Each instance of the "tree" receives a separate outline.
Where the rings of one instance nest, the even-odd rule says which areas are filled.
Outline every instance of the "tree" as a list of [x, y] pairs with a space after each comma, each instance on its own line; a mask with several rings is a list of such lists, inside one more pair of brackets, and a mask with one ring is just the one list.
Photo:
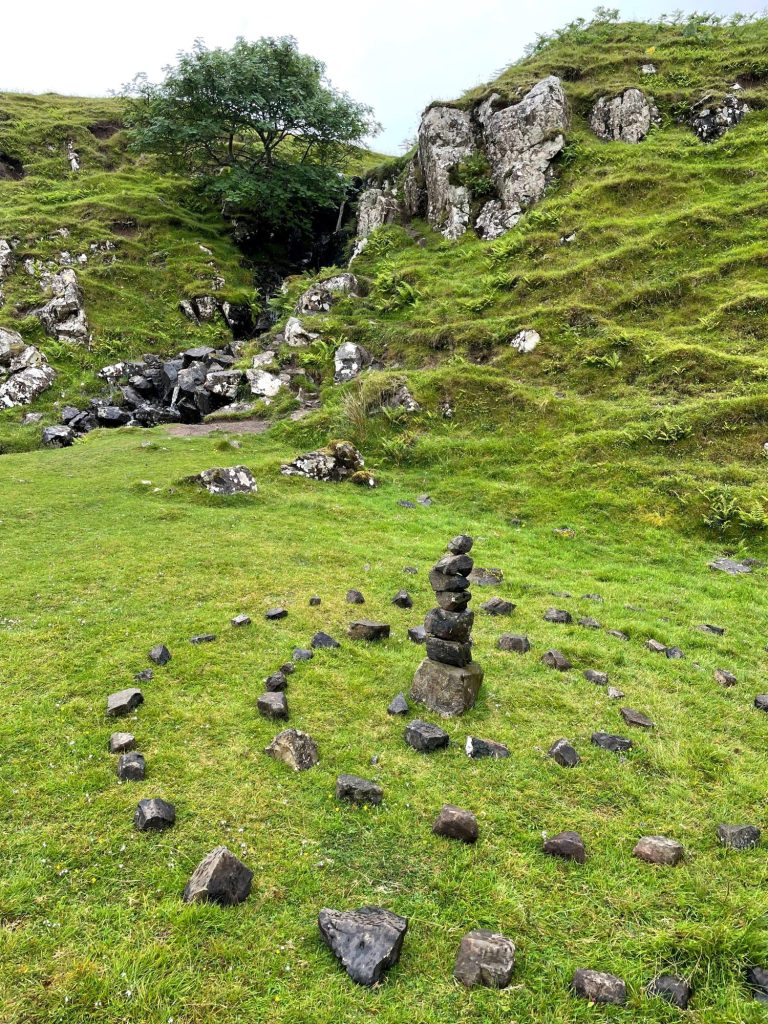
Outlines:
[[209, 49], [199, 40], [190, 53], [180, 54], [176, 67], [165, 68], [165, 80], [155, 85], [141, 74], [125, 89], [130, 101], [126, 117], [132, 149], [161, 156], [172, 170], [193, 175], [205, 193], [220, 204], [224, 214], [246, 216], [263, 230], [309, 229], [316, 209], [337, 206], [345, 194], [344, 162], [351, 146], [379, 130], [370, 108], [332, 87], [325, 77], [325, 64], [298, 51], [295, 38], [280, 37], [249, 42], [239, 37], [232, 49]]

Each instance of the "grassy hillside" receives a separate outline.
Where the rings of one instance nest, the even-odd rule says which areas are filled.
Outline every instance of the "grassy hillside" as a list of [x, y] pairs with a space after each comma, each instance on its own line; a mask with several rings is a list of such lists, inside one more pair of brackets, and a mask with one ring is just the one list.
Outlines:
[[[382, 229], [353, 265], [367, 293], [306, 322], [322, 339], [291, 355], [320, 388], [322, 409], [302, 422], [277, 421], [264, 436], [171, 438], [164, 429], [96, 431], [67, 451], [32, 451], [0, 457], [1, 801], [6, 853], [0, 864], [0, 1018], [9, 1024], [131, 1021], [135, 1024], [398, 1022], [673, 1022], [682, 1014], [644, 992], [662, 970], [687, 977], [695, 990], [687, 1020], [715, 1024], [764, 1020], [743, 979], [747, 966], [768, 963], [766, 809], [768, 719], [752, 702], [767, 687], [765, 569], [735, 580], [706, 567], [726, 551], [768, 561], [765, 443], [768, 439], [768, 283], [765, 262], [768, 114], [762, 110], [768, 22], [746, 26], [595, 25], [550, 39], [489, 86], [512, 94], [550, 72], [563, 75], [574, 118], [559, 176], [544, 201], [501, 240], [447, 242], [423, 224]], [[248, 273], [213, 215], [190, 209], [185, 186], [124, 155], [120, 135], [98, 140], [86, 126], [115, 117], [113, 102], [3, 96], [0, 148], [27, 153], [28, 177], [0, 184], [0, 229], [48, 256], [64, 246], [46, 237], [66, 222], [69, 250], [106, 237], [118, 244], [116, 264], [89, 263], [81, 278], [99, 349], [91, 356], [56, 349], [22, 313], [32, 287], [15, 274], [0, 319], [38, 341], [62, 374], [55, 398], [93, 388], [93, 362], [208, 337], [176, 313], [178, 295], [199, 293], [211, 250], [228, 287], [249, 292]], [[449, 750], [423, 758], [403, 744], [404, 721], [386, 716], [388, 700], [408, 687], [424, 651], [406, 638], [434, 602], [425, 575], [452, 534], [474, 534], [476, 563], [505, 570], [498, 588], [475, 588], [475, 606], [496, 593], [518, 605], [509, 620], [476, 611], [475, 656], [487, 672], [477, 707], [447, 724]], [[315, 922], [319, 908], [379, 903], [411, 919], [400, 963], [374, 992], [355, 987], [320, 941]], [[255, 712], [263, 680], [320, 628], [342, 640], [341, 650], [319, 652], [289, 678], [290, 724], [312, 733], [322, 762], [298, 775], [262, 754], [279, 727]], [[664, 120], [640, 146], [598, 143], [584, 120], [593, 98], [633, 84], [652, 93]], [[505, 933], [519, 948], [512, 988], [464, 990], [450, 976], [461, 935], [482, 926]], [[253, 895], [237, 909], [183, 904], [179, 894], [200, 857], [223, 842], [255, 871]], [[281, 477], [279, 463], [339, 435], [355, 441], [382, 484], [376, 491]], [[719, 142], [705, 146], [676, 118], [705, 91], [727, 88], [739, 76], [753, 112]], [[209, 465], [251, 466], [259, 494], [229, 501], [198, 496], [179, 481]], [[143, 688], [147, 703], [118, 726], [103, 715], [107, 694], [132, 684], [152, 644], [164, 641], [174, 656]], [[628, 981], [628, 1007], [590, 1007], [567, 989], [575, 967], [612, 971]], [[135, 733], [148, 765], [146, 782], [118, 784], [106, 739], [120, 727]], [[341, 339], [361, 342], [386, 368], [333, 388], [332, 352]], [[474, 848], [434, 837], [430, 824], [446, 801], [476, 812], [481, 836]], [[379, 809], [351, 809], [334, 800], [335, 777], [345, 771], [381, 781], [386, 798]], [[169, 833], [144, 835], [131, 828], [136, 801], [154, 795], [174, 802], [179, 820]], [[684, 843], [685, 863], [658, 870], [631, 857], [639, 836], [665, 834]], [[542, 855], [542, 834], [580, 830], [589, 854], [583, 867]], [[763, 845], [741, 854], [721, 848], [714, 831], [721, 822], [762, 826]], [[392, 638], [374, 647], [345, 639], [346, 624], [360, 614], [392, 623]], [[462, 751], [467, 734], [506, 742], [510, 759], [472, 762]], [[422, 407], [413, 416], [381, 406], [393, 380], [405, 380]], [[623, 759], [589, 744], [594, 729], [630, 735], [636, 748]], [[560, 736], [575, 743], [583, 763], [566, 771], [544, 755]], [[600, 620], [603, 630], [543, 622], [550, 605]], [[502, 631], [528, 633], [533, 649], [523, 657], [497, 649]], [[521, 358], [508, 344], [523, 327], [540, 331], [540, 347]], [[646, 712], [657, 725], [647, 733], [623, 724], [620, 705]], [[539, 663], [546, 648], [561, 649], [575, 666], [561, 675]], [[582, 674], [603, 669], [626, 698], [613, 701]], [[1, 420], [9, 447], [38, 440], [18, 433], [18, 410]], [[300, 277], [274, 305], [285, 316], [310, 278]], [[68, 137], [75, 138], [84, 169], [73, 177], [63, 157]], [[682, 661], [649, 652], [647, 638], [683, 648]], [[400, 586], [413, 592], [412, 612], [389, 604]], [[715, 668], [732, 670], [738, 684], [725, 690], [713, 679]], [[365, 592], [363, 609], [344, 603], [348, 587]], [[288, 618], [268, 624], [262, 613], [282, 603]], [[727, 629], [722, 638], [695, 629], [707, 621]], [[228, 625], [239, 611], [254, 618], [242, 631]], [[216, 643], [192, 646], [190, 636], [216, 632]], [[398, 505], [428, 492], [431, 507]], [[652, 59], [659, 74], [643, 79], [639, 65]]]

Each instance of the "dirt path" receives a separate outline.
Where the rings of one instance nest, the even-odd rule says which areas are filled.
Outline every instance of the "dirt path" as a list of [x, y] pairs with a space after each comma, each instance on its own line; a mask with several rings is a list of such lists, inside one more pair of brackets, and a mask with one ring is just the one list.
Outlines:
[[170, 436], [205, 436], [215, 432], [234, 434], [262, 434], [270, 427], [270, 421], [253, 419], [251, 420], [226, 421], [192, 424], [168, 424], [165, 429]]

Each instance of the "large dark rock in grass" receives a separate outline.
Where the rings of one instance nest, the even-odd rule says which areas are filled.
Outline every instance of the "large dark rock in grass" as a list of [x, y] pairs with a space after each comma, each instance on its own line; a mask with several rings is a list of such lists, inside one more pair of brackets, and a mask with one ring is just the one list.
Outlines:
[[579, 969], [574, 972], [572, 983], [572, 988], [576, 994], [595, 1003], [605, 1003], [619, 1005], [625, 1005], [627, 997], [626, 983], [618, 977], [609, 973], [596, 971], [588, 969]]
[[385, 971], [397, 963], [408, 926], [407, 919], [387, 910], [373, 906], [366, 906], [359, 909], [342, 912], [324, 907], [318, 914], [318, 925], [322, 938], [336, 956], [352, 980], [364, 986], [371, 986], [381, 981]]
[[257, 489], [256, 481], [251, 471], [245, 465], [230, 467], [217, 467], [205, 470], [198, 474], [189, 478], [189, 482], [201, 486], [211, 494], [220, 495], [227, 495], [255, 493]]
[[485, 929], [479, 929], [469, 933], [462, 938], [454, 969], [454, 977], [467, 987], [482, 986], [499, 989], [508, 987], [511, 982], [515, 961], [515, 945], [504, 936]]
[[594, 745], [606, 750], [617, 753], [623, 753], [628, 751], [632, 748], [633, 744], [632, 740], [621, 736], [598, 731], [591, 735], [591, 741]]
[[289, 716], [287, 698], [283, 692], [266, 692], [257, 699], [257, 710], [266, 718], [274, 720], [287, 720]]
[[313, 635], [311, 642], [311, 647], [314, 649], [336, 649], [340, 647], [340, 643], [324, 631], [319, 631]]
[[42, 442], [45, 447], [56, 448], [62, 448], [71, 446], [77, 437], [72, 427], [61, 425], [53, 425], [43, 429], [42, 434]]
[[571, 615], [568, 611], [560, 609], [550, 608], [545, 612], [543, 617], [546, 622], [558, 624], [571, 624], [573, 620]]
[[729, 558], [723, 557], [708, 563], [709, 568], [717, 571], [721, 571], [729, 575], [735, 576], [747, 574], [751, 573], [753, 569], [753, 562], [748, 560], [739, 561]]
[[358, 804], [367, 804], [376, 805], [380, 804], [383, 798], [383, 790], [380, 785], [355, 775], [343, 774], [337, 777], [336, 788], [336, 798]]
[[126, 732], [115, 732], [111, 734], [108, 744], [109, 752], [119, 754], [132, 750], [135, 746], [136, 742], [134, 735]]
[[647, 836], [640, 839], [633, 850], [633, 855], [651, 864], [667, 866], [675, 866], [682, 861], [684, 854], [683, 846], [676, 841], [663, 836]]
[[646, 990], [649, 997], [656, 997], [664, 1000], [679, 1009], [687, 1009], [692, 992], [691, 986], [683, 979], [677, 976], [666, 974], [661, 974], [654, 978], [648, 985]]
[[437, 726], [422, 720], [415, 719], [408, 724], [404, 734], [405, 742], [414, 749], [422, 753], [429, 753], [448, 746], [449, 742], [449, 735]]
[[472, 736], [468, 736], [465, 745], [465, 752], [470, 758], [475, 759], [491, 758], [500, 759], [508, 758], [510, 754], [509, 748], [499, 742], [479, 738]]
[[126, 715], [135, 710], [138, 706], [144, 702], [144, 698], [141, 690], [134, 688], [128, 688], [109, 695], [107, 702], [107, 715], [111, 717], [117, 717]]
[[432, 827], [433, 833], [443, 837], [456, 839], [469, 844], [476, 843], [478, 836], [478, 825], [476, 817], [472, 812], [447, 803], [441, 809]]
[[555, 856], [582, 864], [586, 862], [586, 849], [581, 835], [574, 831], [564, 831], [544, 841], [543, 850], [547, 855]]
[[626, 724], [647, 729], [651, 729], [655, 727], [655, 723], [648, 716], [643, 713], [627, 707], [621, 707], [620, 713]]
[[555, 649], [548, 649], [541, 658], [541, 662], [548, 667], [563, 672], [570, 670], [572, 668], [572, 664], [563, 653]]
[[134, 818], [134, 827], [140, 831], [162, 831], [172, 827], [175, 822], [176, 816], [175, 806], [160, 798], [152, 798], [139, 800]]
[[478, 663], [472, 662], [463, 667], [445, 664], [425, 658], [415, 674], [411, 690], [411, 697], [415, 702], [423, 704], [431, 710], [446, 717], [462, 714], [474, 706], [484, 675], [483, 670]]
[[481, 605], [481, 609], [488, 614], [496, 616], [509, 615], [513, 612], [516, 606], [513, 603], [496, 596], [485, 602]]
[[124, 753], [118, 758], [117, 771], [118, 778], [124, 781], [142, 781], [145, 777], [146, 767], [144, 755], [134, 751], [135, 752]]
[[406, 699], [403, 693], [398, 693], [390, 703], [387, 709], [387, 713], [390, 715], [404, 715], [408, 713], [410, 709]]
[[513, 652], [522, 654], [530, 651], [531, 645], [528, 637], [524, 635], [506, 633], [499, 637], [497, 644], [498, 648], [504, 651]]
[[752, 848], [760, 844], [761, 832], [759, 828], [749, 825], [736, 825], [720, 824], [717, 829], [717, 834], [720, 841], [724, 846], [737, 850], [743, 850]]
[[281, 761], [296, 771], [303, 771], [309, 769], [319, 762], [319, 756], [317, 746], [309, 735], [296, 729], [287, 729], [276, 736], [272, 742], [265, 750], [267, 754], [277, 760]]
[[167, 664], [171, 659], [171, 653], [165, 644], [160, 643], [152, 647], [148, 654], [149, 659], [154, 663], [160, 666]]
[[298, 457], [292, 462], [281, 466], [281, 474], [288, 476], [301, 476], [324, 482], [342, 482], [364, 468], [364, 461], [359, 451], [349, 442], [341, 440], [331, 442], [326, 448], [317, 450]]
[[191, 876], [183, 892], [183, 900], [188, 903], [201, 902], [211, 902], [226, 906], [241, 904], [250, 894], [253, 875], [252, 871], [224, 846], [218, 846], [204, 857]]
[[390, 626], [384, 623], [376, 622], [369, 620], [357, 620], [349, 624], [347, 631], [349, 637], [356, 640], [377, 641], [383, 639], [388, 638], [390, 634]]
[[579, 764], [580, 758], [576, 750], [566, 739], [562, 738], [554, 742], [548, 752], [548, 756], [552, 758], [558, 764], [562, 767], [572, 768]]
[[768, 1004], [768, 968], [757, 966], [751, 966], [746, 973], [746, 979], [755, 1000]]
[[731, 93], [723, 98], [715, 98], [711, 93], [704, 97], [692, 107], [688, 119], [689, 123], [700, 140], [707, 143], [715, 141], [740, 122], [746, 114], [750, 112], [750, 108], [746, 102], [738, 96]]

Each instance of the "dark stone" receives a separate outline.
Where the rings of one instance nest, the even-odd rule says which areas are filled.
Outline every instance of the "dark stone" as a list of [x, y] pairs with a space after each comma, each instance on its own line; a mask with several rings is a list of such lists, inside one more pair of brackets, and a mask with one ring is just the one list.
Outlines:
[[468, 756], [473, 759], [490, 758], [502, 759], [510, 756], [509, 749], [503, 744], [495, 741], [482, 739], [468, 735], [465, 746], [465, 751]]
[[471, 583], [480, 586], [497, 586], [503, 582], [504, 576], [503, 571], [498, 568], [489, 568], [475, 567], [470, 574], [469, 579]]
[[411, 642], [421, 644], [426, 642], [426, 631], [424, 626], [416, 626], [408, 629], [408, 637]]
[[162, 666], [168, 663], [171, 659], [171, 654], [167, 647], [163, 644], [157, 644], [148, 652], [148, 656], [151, 661], [157, 665]]
[[717, 829], [717, 834], [720, 841], [726, 847], [737, 850], [743, 850], [752, 848], [760, 844], [761, 832], [759, 828], [749, 825], [734, 825], [720, 824]]
[[296, 729], [287, 729], [277, 735], [269, 746], [265, 749], [265, 753], [277, 760], [281, 761], [296, 771], [303, 771], [309, 769], [319, 762], [319, 756], [317, 746], [309, 735]]
[[407, 500], [399, 500], [397, 504], [402, 507], [411, 509], [416, 508], [416, 504], [414, 502]]
[[377, 805], [381, 803], [383, 798], [383, 790], [381, 786], [358, 776], [349, 774], [343, 774], [337, 777], [336, 788], [336, 798], [354, 803]]
[[612, 636], [621, 640], [625, 641], [629, 641], [629, 636], [624, 632], [620, 630], [608, 630], [607, 633]]
[[499, 639], [497, 643], [498, 648], [505, 651], [519, 653], [525, 653], [529, 651], [531, 647], [528, 637], [524, 635], [512, 634], [503, 634]]
[[559, 651], [554, 649], [550, 649], [542, 656], [541, 661], [546, 666], [563, 672], [571, 669], [573, 664]]
[[606, 750], [619, 753], [628, 751], [632, 748], [633, 744], [631, 740], [620, 736], [597, 731], [592, 733], [591, 741], [594, 745]]
[[134, 676], [134, 680], [137, 682], [147, 682], [151, 681], [154, 677], [154, 673], [152, 669], [147, 668], [138, 672]]
[[581, 617], [578, 621], [579, 625], [583, 627], [597, 630], [602, 629], [602, 624], [595, 619], [591, 617]]
[[424, 627], [427, 634], [435, 638], [465, 643], [469, 641], [474, 620], [474, 613], [468, 610], [456, 612], [447, 611], [440, 608], [434, 608], [427, 614]]
[[481, 605], [481, 609], [487, 613], [494, 616], [508, 615], [512, 613], [516, 606], [511, 602], [505, 600], [499, 597], [494, 597]]
[[416, 575], [418, 572], [418, 568], [414, 566], [406, 566], [403, 570], [404, 573], [411, 575]]
[[441, 809], [438, 816], [433, 825], [432, 830], [435, 835], [456, 839], [470, 844], [476, 842], [478, 837], [478, 826], [476, 817], [473, 813], [450, 804], [446, 804]]
[[265, 614], [265, 619], [269, 621], [276, 621], [287, 617], [288, 613], [287, 609], [280, 607], [276, 607], [268, 610]]
[[667, 648], [664, 653], [668, 659], [677, 659], [675, 660], [683, 659], [685, 656], [683, 651], [678, 647], [673, 646]]
[[381, 981], [385, 971], [397, 963], [408, 926], [407, 919], [379, 907], [367, 906], [359, 909], [343, 912], [326, 908], [322, 909], [318, 916], [318, 925], [322, 938], [335, 955], [352, 980], [364, 986], [373, 986]]
[[735, 675], [729, 671], [724, 669], [716, 669], [714, 672], [714, 678], [719, 684], [725, 687], [730, 687], [736, 685], [737, 679]]
[[137, 830], [144, 831], [161, 831], [172, 827], [176, 818], [175, 806], [160, 798], [140, 799], [134, 817], [134, 825]]
[[314, 656], [313, 651], [308, 649], [296, 648], [292, 654], [293, 661], [310, 661]]
[[655, 723], [649, 717], [642, 713], [627, 707], [623, 707], [619, 710], [626, 724], [648, 729], [655, 728]]
[[482, 986], [498, 989], [507, 988], [511, 982], [515, 961], [515, 946], [510, 940], [501, 935], [485, 929], [479, 929], [469, 933], [462, 938], [454, 969], [454, 978], [468, 987]]
[[550, 608], [545, 612], [543, 617], [545, 621], [557, 624], [571, 624], [573, 621], [571, 614], [565, 610]]
[[42, 432], [42, 442], [45, 447], [62, 448], [70, 446], [74, 443], [75, 437], [75, 432], [70, 426], [55, 425], [53, 426], [45, 427]]
[[436, 569], [431, 569], [428, 576], [430, 585], [437, 594], [448, 592], [463, 592], [469, 590], [470, 582], [467, 577], [460, 575], [446, 575]]
[[311, 607], [315, 607], [321, 605], [321, 599], [318, 595], [314, 595], [309, 598], [309, 602], [308, 602]]
[[746, 973], [746, 977], [747, 983], [753, 991], [753, 998], [762, 1002], [768, 1002], [768, 968], [754, 966], [749, 968]]
[[283, 691], [287, 688], [288, 682], [286, 675], [280, 670], [269, 675], [265, 681], [265, 685], [268, 692], [278, 692]]
[[268, 691], [260, 696], [257, 700], [257, 710], [266, 718], [274, 720], [287, 720], [289, 716], [287, 700], [284, 692]]
[[684, 852], [682, 844], [663, 836], [647, 836], [641, 838], [633, 849], [634, 856], [648, 863], [664, 866], [675, 866], [683, 860]]
[[459, 667], [464, 667], [470, 664], [472, 660], [472, 647], [470, 643], [460, 643], [455, 641], [443, 640], [432, 636], [427, 633], [426, 643], [427, 655], [429, 659], [447, 665]]
[[129, 714], [135, 710], [138, 706], [144, 702], [144, 698], [141, 690], [134, 688], [130, 688], [108, 695], [106, 714], [111, 717], [119, 717]]
[[442, 609], [446, 611], [460, 612], [466, 609], [471, 597], [469, 590], [462, 590], [460, 591], [444, 591], [436, 592], [435, 596], [438, 606]]
[[215, 634], [209, 634], [202, 634], [194, 636], [190, 638], [190, 643], [197, 645], [216, 641], [217, 638]]
[[375, 622], [368, 620], [357, 620], [349, 624], [347, 631], [349, 637], [354, 640], [358, 640], [375, 641], [388, 638], [390, 634], [390, 625], [383, 623]]
[[690, 985], [683, 979], [675, 975], [662, 974], [653, 979], [647, 987], [647, 993], [649, 997], [658, 997], [680, 1009], [687, 1009], [692, 992]]
[[80, 413], [80, 409], [76, 407], [67, 405], [62, 409], [60, 418], [62, 423], [66, 425], [70, 425], [71, 421], [77, 417]]
[[292, 662], [286, 662], [281, 665], [278, 671], [282, 672], [286, 676], [293, 674], [296, 670], [296, 665]]
[[183, 892], [183, 900], [188, 903], [209, 902], [225, 906], [233, 906], [241, 903], [250, 895], [253, 872], [224, 846], [218, 846], [204, 857], [191, 876]]
[[695, 626], [695, 628], [699, 631], [719, 636], [724, 635], [726, 631], [724, 627], [721, 627], [706, 623]]
[[353, 604], [364, 604], [365, 600], [363, 594], [359, 590], [351, 589], [346, 592], [346, 602]]
[[405, 742], [414, 749], [422, 753], [429, 753], [448, 746], [449, 742], [449, 736], [445, 731], [436, 726], [422, 720], [415, 719], [408, 724], [404, 734]]
[[597, 685], [607, 685], [609, 677], [606, 672], [589, 669], [584, 672], [585, 679]]
[[604, 600], [602, 596], [598, 594], [586, 594], [582, 596], [582, 600], [587, 600], [599, 603], [603, 603]]
[[721, 558], [707, 564], [711, 569], [724, 572], [729, 575], [734, 576], [752, 573], [752, 567], [750, 560], [738, 561], [728, 558]]
[[391, 603], [397, 607], [405, 609], [409, 609], [413, 607], [413, 601], [409, 593], [405, 590], [401, 589], [395, 595]]
[[473, 545], [473, 539], [467, 535], [458, 535], [448, 542], [447, 548], [454, 555], [468, 554]]
[[403, 715], [408, 713], [410, 709], [406, 699], [403, 693], [399, 693], [390, 703], [387, 709], [387, 713], [391, 715]]
[[123, 753], [134, 749], [136, 742], [134, 735], [129, 733], [121, 732], [116, 732], [111, 734], [108, 744], [109, 752], [115, 754]]
[[317, 649], [332, 649], [341, 647], [340, 643], [323, 631], [318, 631], [313, 637], [311, 643], [312, 648]]
[[654, 639], [650, 639], [645, 642], [644, 646], [650, 651], [654, 653], [665, 653], [667, 649], [665, 645]]
[[247, 626], [251, 624], [251, 618], [246, 614], [242, 613], [235, 616], [231, 621], [231, 625], [236, 628], [241, 627]]
[[768, 712], [768, 694], [758, 694], [754, 699], [754, 706], [761, 711]]
[[546, 854], [556, 856], [582, 864], [586, 862], [586, 850], [581, 836], [578, 832], [570, 831], [564, 831], [544, 841], [543, 850]]
[[579, 764], [580, 758], [574, 747], [565, 739], [558, 739], [551, 747], [548, 752], [548, 756], [552, 758], [558, 764], [563, 767], [571, 768]]
[[98, 424], [103, 427], [118, 427], [127, 425], [131, 419], [131, 415], [128, 411], [117, 406], [100, 406], [95, 411]]
[[144, 756], [138, 752], [122, 753], [118, 760], [117, 769], [118, 778], [125, 781], [144, 781], [146, 768]]
[[[474, 564], [473, 559], [466, 554], [457, 554], [449, 553], [440, 558], [433, 568], [433, 572], [452, 577], [457, 576], [467, 577], [472, 570]], [[457, 589], [453, 587], [438, 587], [435, 589]]]
[[445, 716], [450, 716], [462, 714], [474, 706], [483, 678], [483, 669], [475, 662], [470, 662], [467, 666], [462, 667], [445, 664], [426, 658], [421, 663], [415, 674], [411, 690], [411, 698], [418, 703], [423, 703], [431, 710]]
[[608, 973], [585, 969], [579, 969], [574, 972], [572, 983], [572, 988], [576, 994], [595, 1003], [606, 1003], [618, 1005], [625, 1005], [627, 997], [627, 991], [625, 982], [616, 976]]

